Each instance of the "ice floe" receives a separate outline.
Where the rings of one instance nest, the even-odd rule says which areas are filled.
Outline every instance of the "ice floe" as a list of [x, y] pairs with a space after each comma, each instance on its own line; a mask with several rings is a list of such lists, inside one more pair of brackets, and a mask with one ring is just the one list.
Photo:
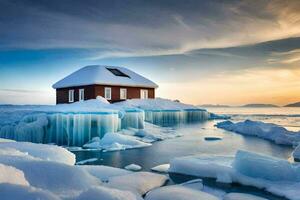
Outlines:
[[267, 156], [249, 152], [242, 151], [238, 151], [235, 157], [221, 156], [196, 156], [177, 158], [171, 161], [169, 172], [196, 176], [200, 177], [215, 178], [218, 182], [227, 183], [229, 184], [234, 182], [263, 189], [276, 195], [285, 197], [294, 200], [299, 200], [300, 193], [299, 189], [300, 185], [300, 165], [294, 164], [287, 161]]
[[241, 134], [245, 135], [256, 136], [265, 139], [270, 140], [278, 144], [291, 145], [297, 145], [300, 141], [300, 132], [295, 132], [289, 131], [283, 127], [280, 126], [272, 123], [266, 123], [258, 121], [244, 120], [246, 121], [234, 123], [230, 121], [226, 121], [217, 123], [216, 127], [235, 132]]
[[124, 168], [131, 171], [139, 171], [143, 168], [140, 166], [135, 164], [131, 164], [124, 167]]
[[167, 173], [170, 166], [170, 164], [163, 164], [161, 165], [156, 166], [150, 169], [153, 171], [163, 173]]
[[98, 137], [93, 138], [92, 141], [91, 141], [83, 146], [84, 148], [97, 149], [103, 149], [107, 151], [112, 151], [129, 149], [136, 148], [146, 147], [152, 145], [150, 143], [146, 143], [137, 139], [136, 137], [129, 135], [125, 135], [119, 132], [115, 133], [109, 133], [105, 134], [103, 138], [101, 139]]

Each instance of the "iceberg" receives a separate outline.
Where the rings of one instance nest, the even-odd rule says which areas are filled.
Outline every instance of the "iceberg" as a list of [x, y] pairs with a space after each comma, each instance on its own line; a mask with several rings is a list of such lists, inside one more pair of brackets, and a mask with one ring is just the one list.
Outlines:
[[130, 109], [134, 108], [143, 110], [145, 113], [145, 121], [157, 125], [168, 126], [180, 123], [196, 122], [201, 121], [208, 120], [210, 115], [205, 109], [201, 109], [195, 106], [181, 103], [177, 101], [168, 100], [168, 99], [157, 98], [155, 99], [133, 99], [120, 102], [114, 104], [121, 107], [125, 109]]
[[[145, 142], [151, 142], [175, 136], [164, 134], [158, 134], [157, 130], [154, 134], [145, 132], [145, 126], [150, 126], [146, 123], [156, 124], [162, 126], [168, 126], [180, 123], [196, 122], [209, 119], [210, 114], [206, 110], [200, 109], [194, 106], [181, 103], [165, 99], [139, 99], [127, 100], [119, 103], [111, 104], [104, 99], [100, 97], [99, 98], [70, 104], [61, 104], [50, 106], [31, 105], [17, 106], [0, 106], [0, 137], [13, 140], [40, 143], [53, 143], [66, 146], [82, 146], [97, 136], [101, 141], [105, 134], [118, 132], [126, 129], [133, 130], [144, 137]], [[118, 144], [114, 144], [119, 149]]]
[[284, 197], [293, 200], [300, 200], [300, 165], [291, 163], [285, 160], [280, 159], [264, 155], [243, 151], [238, 151], [235, 157], [217, 156], [196, 156], [177, 158], [171, 161], [169, 172], [196, 176], [201, 177], [213, 178], [220, 182], [229, 184], [234, 183], [238, 183], [243, 185], [252, 186], [265, 190], [276, 195]]
[[220, 122], [216, 124], [216, 127], [235, 132], [240, 134], [260, 137], [261, 138], [272, 141], [278, 144], [291, 145], [297, 145], [300, 141], [300, 132], [297, 132], [289, 131], [283, 127], [270, 123], [266, 123], [258, 121], [244, 120], [246, 121], [234, 123], [230, 121], [226, 121]]

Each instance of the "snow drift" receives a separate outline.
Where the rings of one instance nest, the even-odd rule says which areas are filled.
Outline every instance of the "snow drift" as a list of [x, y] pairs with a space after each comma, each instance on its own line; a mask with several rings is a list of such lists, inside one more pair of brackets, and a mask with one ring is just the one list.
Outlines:
[[[93, 199], [101, 197], [101, 199], [110, 200], [116, 199], [137, 200], [142, 199], [141, 195], [146, 193], [153, 188], [160, 187], [168, 178], [163, 175], [159, 175], [147, 172], [142, 172], [134, 173], [123, 169], [119, 169], [105, 166], [73, 166], [74, 162], [70, 155], [72, 153], [65, 150], [67, 152], [62, 151], [62, 148], [54, 145], [47, 145], [19, 142], [1, 141], [0, 139], [0, 144], [5, 146], [1, 146], [0, 151], [0, 187], [1, 199], [8, 200], [14, 199], [19, 200], [24, 199], [47, 199], [51, 200], [60, 199], [72, 199], [76, 200], [83, 199]], [[57, 161], [58, 156], [62, 157]], [[37, 152], [40, 148], [42, 152]]]

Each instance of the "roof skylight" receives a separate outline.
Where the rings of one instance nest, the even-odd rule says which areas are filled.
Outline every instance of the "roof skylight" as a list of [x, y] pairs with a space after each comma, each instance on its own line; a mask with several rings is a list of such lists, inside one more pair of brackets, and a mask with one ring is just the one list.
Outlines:
[[130, 78], [130, 76], [129, 76], [118, 69], [116, 68], [105, 68], [108, 70], [116, 76], [126, 77]]

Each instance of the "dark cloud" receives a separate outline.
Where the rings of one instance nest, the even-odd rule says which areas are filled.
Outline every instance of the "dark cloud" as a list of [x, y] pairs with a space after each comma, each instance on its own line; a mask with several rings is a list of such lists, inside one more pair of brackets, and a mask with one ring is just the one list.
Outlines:
[[[30, 0], [17, 1], [9, 0], [1, 0], [0, 5], [0, 23], [1, 27], [0, 36], [0, 49], [34, 49], [57, 48], [103, 48], [108, 50], [103, 54], [109, 57], [109, 53], [117, 57], [118, 55], [139, 56], [139, 52], [143, 52], [142, 56], [147, 54], [151, 55], [178, 54], [193, 50], [207, 48], [221, 48], [263, 42], [269, 40], [287, 38], [300, 32], [294, 28], [290, 33], [283, 29], [287, 29], [291, 26], [299, 25], [298, 21], [293, 20], [298, 18], [295, 8], [300, 8], [298, 4], [293, 2], [284, 4], [279, 1], [273, 0], [252, 1], [248, 0], [242, 1], [194, 1], [190, 0], [184, 1], [167, 0], [163, 1], [136, 1], [132, 0], [106, 1], [89, 0], [85, 1], [74, 0], [52, 1], [42, 0], [38, 1]], [[98, 57], [104, 57], [100, 53]]]

